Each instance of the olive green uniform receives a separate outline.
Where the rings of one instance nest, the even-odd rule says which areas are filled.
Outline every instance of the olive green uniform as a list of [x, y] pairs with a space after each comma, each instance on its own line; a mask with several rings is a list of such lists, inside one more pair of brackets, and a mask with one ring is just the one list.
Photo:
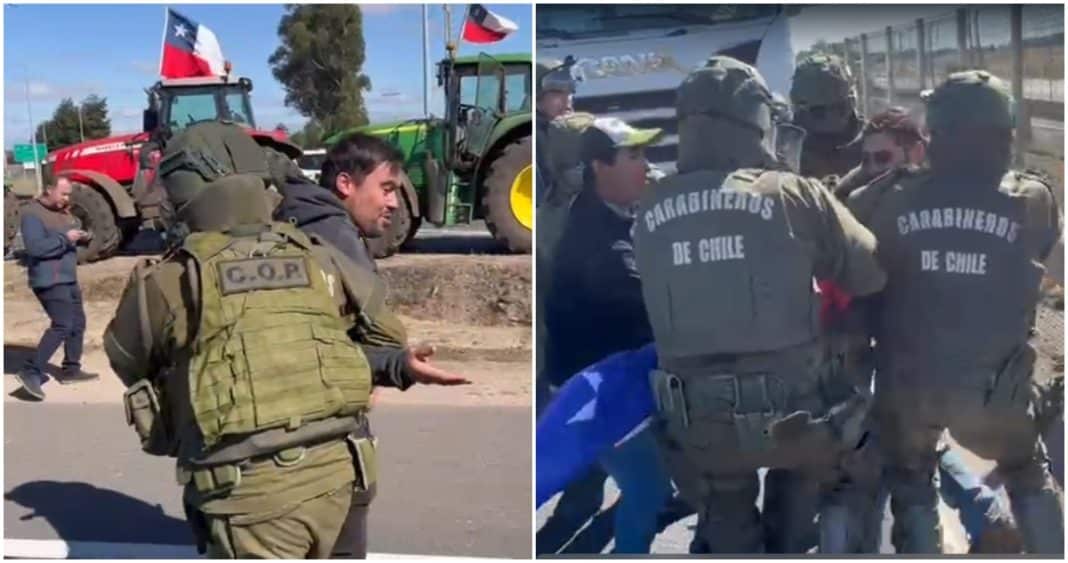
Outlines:
[[241, 128], [225, 123], [204, 123], [186, 129], [168, 145], [159, 173], [188, 235], [162, 262], [145, 261], [136, 266], [103, 339], [114, 372], [129, 388], [124, 397], [127, 418], [148, 454], [174, 457], [188, 517], [201, 548], [214, 557], [329, 557], [356, 491], [365, 491], [374, 486], [376, 470], [374, 445], [367, 432], [365, 417], [372, 384], [412, 385], [402, 368], [404, 329], [384, 308], [384, 285], [327, 244], [311, 239], [287, 223], [270, 223], [272, 204], [266, 189], [270, 176], [264, 152]]
[[[1061, 553], [1063, 522], [1055, 488], [1046, 467], [1046, 453], [1038, 438], [1040, 429], [1033, 406], [1042, 391], [1032, 377], [1035, 353], [1028, 341], [1045, 261], [1059, 236], [1061, 226], [1057, 204], [1048, 186], [1035, 177], [1009, 172], [999, 185], [980, 185], [932, 172], [898, 172], [857, 191], [850, 198], [850, 206], [879, 239], [879, 260], [889, 275], [875, 327], [877, 379], [876, 412], [887, 462], [895, 521], [894, 542], [900, 552], [941, 552], [934, 473], [937, 461], [935, 445], [942, 430], [948, 428], [958, 442], [983, 457], [998, 460], [1028, 552]], [[1050, 535], [1039, 530], [1058, 530]]]
[[[634, 235], [635, 254], [661, 367], [651, 377], [658, 414], [654, 426], [670, 471], [684, 498], [700, 513], [693, 550], [723, 553], [753, 553], [767, 550], [769, 543], [798, 544], [806, 530], [767, 529], [755, 505], [759, 486], [757, 468], [793, 468], [793, 486], [807, 490], [803, 498], [819, 498], [825, 476], [835, 474], [843, 454], [857, 447], [868, 402], [866, 394], [836, 380], [820, 329], [819, 302], [813, 278], [832, 280], [855, 296], [879, 291], [885, 279], [874, 258], [874, 239], [819, 182], [773, 169], [771, 94], [754, 68], [727, 57], [712, 57], [704, 68], [692, 72], [679, 88], [680, 145], [679, 174], [662, 180], [640, 203]], [[766, 166], [748, 169], [737, 166], [746, 163]]]
[[[105, 335], [105, 346], [114, 370], [129, 386], [146, 379], [158, 387], [162, 411], [177, 443], [164, 444], [165, 453], [178, 456], [178, 482], [185, 486], [184, 500], [197, 535], [208, 544], [209, 555], [227, 557], [278, 557], [295, 558], [328, 556], [349, 508], [354, 488], [362, 491], [373, 485], [375, 472], [373, 444], [367, 439], [363, 412], [329, 421], [304, 425], [312, 443], [294, 445], [271, 454], [265, 451], [225, 464], [198, 464], [206, 452], [196, 439], [184, 441], [179, 437], [199, 434], [189, 412], [188, 367], [181, 364], [196, 338], [195, 320], [202, 314], [192, 290], [197, 282], [196, 263], [172, 258], [152, 266], [136, 269]], [[342, 285], [355, 266], [345, 264], [343, 255], [324, 245], [314, 247], [316, 263], [322, 264], [340, 313], [346, 310], [349, 326], [357, 326], [357, 313]], [[285, 362], [284, 356], [292, 353], [281, 341], [256, 352], [265, 365]], [[385, 343], [397, 339], [375, 324], [359, 331], [367, 342]], [[397, 384], [395, 375], [379, 373], [375, 379], [378, 383]]]

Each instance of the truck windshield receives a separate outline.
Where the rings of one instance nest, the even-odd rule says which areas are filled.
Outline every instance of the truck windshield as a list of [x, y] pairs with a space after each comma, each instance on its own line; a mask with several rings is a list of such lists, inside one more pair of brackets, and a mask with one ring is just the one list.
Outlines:
[[774, 5], [724, 4], [712, 5], [661, 5], [657, 4], [585, 5], [550, 4], [538, 7], [537, 30], [538, 36], [567, 39], [590, 35], [620, 33], [658, 28], [669, 28], [690, 25], [712, 25], [775, 16], [782, 7]]

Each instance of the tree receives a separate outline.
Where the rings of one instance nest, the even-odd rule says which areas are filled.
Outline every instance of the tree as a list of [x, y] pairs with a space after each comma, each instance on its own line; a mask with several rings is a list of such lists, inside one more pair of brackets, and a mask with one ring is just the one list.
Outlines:
[[70, 98], [63, 99], [55, 109], [51, 118], [39, 125], [36, 132], [39, 142], [45, 143], [46, 138], [50, 150], [82, 142], [82, 131], [86, 140], [105, 138], [111, 135], [111, 127], [108, 115], [106, 98], [101, 98], [95, 95], [91, 95], [81, 102], [81, 122], [79, 122], [79, 109]]
[[107, 99], [98, 97], [94, 93], [82, 101], [82, 117], [85, 136], [86, 139], [98, 139], [105, 138], [111, 135], [111, 124], [108, 116]]
[[269, 59], [274, 77], [282, 83], [286, 92], [285, 104], [294, 108], [328, 132], [367, 124], [367, 116], [363, 93], [371, 89], [371, 80], [361, 72], [365, 59], [365, 44], [362, 32], [362, 14], [358, 6], [351, 4], [288, 5], [277, 29], [281, 44]]
[[314, 120], [309, 120], [302, 129], [290, 136], [290, 140], [294, 143], [306, 149], [321, 148], [325, 130]]

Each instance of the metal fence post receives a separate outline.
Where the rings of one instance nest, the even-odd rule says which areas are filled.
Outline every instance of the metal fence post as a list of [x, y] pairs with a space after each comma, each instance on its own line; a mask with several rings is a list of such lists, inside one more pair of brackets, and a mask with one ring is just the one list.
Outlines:
[[960, 65], [962, 69], [970, 66], [970, 60], [967, 39], [968, 25], [967, 12], [966, 8], [960, 8], [956, 10], [957, 18], [957, 40]]
[[917, 32], [916, 36], [917, 46], [918, 84], [919, 91], [924, 91], [927, 87], [927, 81], [926, 81], [928, 65], [926, 43], [925, 23], [922, 18], [916, 20], [916, 26]]
[[864, 114], [866, 115], [870, 114], [869, 103], [869, 83], [866, 63], [868, 56], [868, 42], [867, 34], [860, 34], [860, 47], [861, 51], [859, 69], [860, 74], [859, 79], [861, 87], [861, 107]]
[[887, 78], [887, 94], [886, 98], [888, 107], [893, 106], [894, 100], [895, 83], [894, 76], [894, 53], [893, 30], [892, 26], [887, 26], [885, 31], [886, 37], [886, 56]]
[[1031, 127], [1028, 104], [1024, 97], [1024, 78], [1022, 26], [1022, 5], [1015, 4], [1010, 6], [1010, 38], [1012, 54], [1012, 92], [1016, 102], [1016, 128], [1015, 157], [1017, 165], [1022, 165], [1026, 147], [1031, 139]]

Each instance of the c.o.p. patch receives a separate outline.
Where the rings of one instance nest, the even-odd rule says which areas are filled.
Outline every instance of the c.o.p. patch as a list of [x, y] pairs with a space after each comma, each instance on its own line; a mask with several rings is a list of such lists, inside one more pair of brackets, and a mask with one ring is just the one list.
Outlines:
[[258, 258], [219, 261], [216, 265], [219, 274], [220, 286], [223, 295], [259, 290], [281, 289], [299, 287], [310, 287], [311, 283], [306, 262], [303, 257], [264, 257]]

